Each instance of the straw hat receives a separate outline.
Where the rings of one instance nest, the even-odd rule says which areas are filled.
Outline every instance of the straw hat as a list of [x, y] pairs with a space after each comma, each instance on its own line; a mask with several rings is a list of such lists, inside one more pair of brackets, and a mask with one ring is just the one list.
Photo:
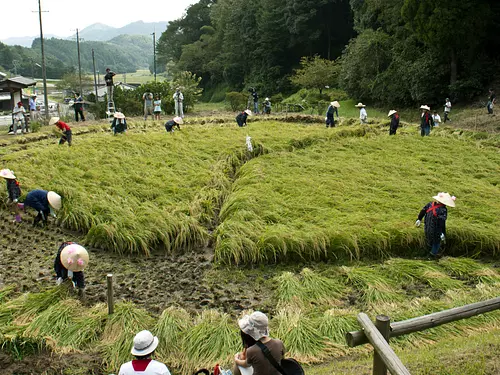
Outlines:
[[62, 201], [61, 196], [56, 193], [52, 191], [49, 191], [47, 195], [48, 203], [49, 201], [50, 206], [57, 210], [61, 209], [62, 205]]
[[114, 118], [120, 119], [124, 119], [125, 117], [125, 115], [121, 112], [117, 112], [113, 114]]
[[434, 196], [433, 195], [433, 199], [450, 207], [455, 207], [455, 203], [456, 197], [454, 196], [450, 196], [450, 194], [449, 193], [441, 192]]
[[70, 244], [63, 249], [60, 255], [60, 260], [63, 266], [67, 269], [73, 272], [78, 272], [82, 271], [87, 265], [89, 261], [89, 257], [88, 253], [85, 248], [80, 245], [76, 244]]
[[251, 116], [252, 115], [252, 111], [248, 109], [247, 108], [244, 112], [248, 115]]
[[265, 100], [268, 101], [271, 99], [268, 97], [266, 97]]
[[52, 117], [49, 121], [49, 125], [53, 125], [57, 123], [60, 119], [59, 117]]
[[16, 179], [16, 178], [12, 170], [8, 169], [2, 169], [0, 172], [0, 177], [2, 177], [6, 179]]
[[332, 102], [331, 103], [331, 104], [333, 107], [340, 108], [340, 105], [338, 101], [334, 101]]
[[366, 107], [366, 105], [365, 105], [360, 102], [361, 103], [358, 103], [355, 107], [359, 108]]
[[245, 333], [252, 337], [254, 340], [258, 340], [265, 336], [269, 336], [268, 323], [268, 319], [266, 315], [260, 311], [256, 311], [250, 315], [246, 315], [238, 321], [239, 328]]
[[426, 106], [428, 105], [423, 105], [419, 108], [421, 109], [429, 111], [431, 110], [430, 107]]
[[390, 110], [388, 114], [388, 117], [392, 116], [394, 114], [398, 112], [395, 110]]
[[178, 117], [174, 117], [173, 120], [175, 123], [179, 124], [183, 124], [183, 119], [181, 117], [177, 116]]
[[135, 335], [133, 342], [133, 346], [131, 350], [131, 354], [135, 356], [145, 356], [153, 352], [157, 347], [159, 343], [159, 337], [153, 336], [151, 332], [147, 330], [144, 330]]

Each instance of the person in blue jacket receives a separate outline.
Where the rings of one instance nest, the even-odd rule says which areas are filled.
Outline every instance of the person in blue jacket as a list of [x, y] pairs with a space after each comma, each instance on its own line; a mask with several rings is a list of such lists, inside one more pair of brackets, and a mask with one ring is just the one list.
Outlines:
[[247, 117], [250, 115], [252, 115], [252, 112], [248, 109], [246, 109], [246, 110], [238, 114], [236, 118], [236, 121], [239, 127], [247, 126], [246, 125]]
[[331, 102], [327, 110], [326, 115], [325, 122], [326, 120], [326, 127], [335, 127], [335, 123], [334, 116], [335, 112], [337, 114], [337, 118], [339, 118], [338, 111], [338, 107], [339, 109], [340, 105], [338, 101], [334, 101], [332, 102]]
[[35, 226], [41, 221], [43, 222], [43, 226], [47, 224], [48, 216], [52, 214], [54, 217], [55, 215], [52, 210], [59, 210], [62, 206], [62, 201], [61, 196], [56, 193], [52, 191], [40, 190], [33, 190], [28, 193], [24, 202], [24, 207], [26, 210], [26, 206], [30, 207], [37, 211], [38, 215], [34, 218], [33, 226]]

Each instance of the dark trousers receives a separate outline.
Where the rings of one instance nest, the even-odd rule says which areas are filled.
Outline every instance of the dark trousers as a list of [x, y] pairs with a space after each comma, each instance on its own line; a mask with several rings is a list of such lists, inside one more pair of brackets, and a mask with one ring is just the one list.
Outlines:
[[66, 141], [68, 142], [68, 146], [71, 146], [72, 142], [72, 131], [70, 130], [66, 130], [68, 131], [64, 131], [59, 142], [59, 145], [61, 145], [65, 143]]
[[431, 130], [430, 126], [426, 126], [422, 127], [421, 125], [421, 136], [429, 136], [430, 134], [430, 130]]
[[451, 120], [448, 116], [449, 112], [445, 111], [444, 114], [444, 121], [442, 122], [446, 123], [447, 121], [451, 121]]
[[330, 115], [327, 115], [326, 125], [327, 129], [329, 127], [335, 127], [335, 123], [333, 113], [330, 117]]
[[85, 118], [83, 113], [83, 109], [81, 108], [79, 109], [75, 109], [75, 121], [78, 122], [79, 120], [79, 115], [81, 119], [83, 121], [85, 121]]
[[390, 127], [390, 130], [389, 135], [395, 135], [397, 130], [397, 127]]
[[45, 210], [47, 211], [39, 211], [37, 215], [34, 219], [33, 226], [37, 226], [40, 221], [42, 221], [44, 226], [48, 225], [47, 224], [48, 217], [50, 214], [50, 210]]

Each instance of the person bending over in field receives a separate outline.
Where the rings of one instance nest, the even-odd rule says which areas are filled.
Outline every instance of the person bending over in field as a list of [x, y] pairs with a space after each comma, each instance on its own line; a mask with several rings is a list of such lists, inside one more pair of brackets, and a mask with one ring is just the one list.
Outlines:
[[159, 343], [158, 337], [153, 336], [151, 332], [147, 330], [140, 331], [142, 332], [137, 333], [133, 340], [133, 345], [131, 350], [131, 354], [134, 355], [136, 359], [123, 364], [120, 368], [118, 375], [134, 375], [138, 374], [149, 375], [171, 375], [166, 365], [151, 358], [152, 357]]
[[246, 110], [240, 113], [236, 116], [236, 121], [239, 127], [247, 126], [247, 117], [252, 115], [252, 112], [248, 109], [246, 109]]
[[71, 129], [68, 124], [67, 124], [59, 119], [59, 117], [54, 117], [49, 120], [49, 125], [56, 125], [57, 128], [62, 131], [62, 134], [60, 139], [59, 144], [60, 145], [64, 144], [67, 140], [69, 146], [73, 145], [72, 144], [72, 133]]
[[18, 201], [21, 195], [21, 190], [19, 184], [13, 171], [8, 169], [2, 169], [0, 172], [0, 176], [4, 178], [6, 182], [8, 194], [8, 204], [15, 213], [15, 222], [21, 222], [21, 217], [18, 205]]
[[178, 117], [175, 117], [171, 120], [166, 122], [165, 124], [165, 128], [167, 132], [172, 133], [174, 132], [174, 127], [177, 127], [178, 130], [182, 130], [180, 128], [180, 124], [183, 124], [183, 120], [181, 117], [177, 116]]
[[74, 287], [78, 288], [78, 293], [80, 296], [84, 296], [85, 280], [83, 270], [87, 266], [89, 259], [88, 253], [84, 247], [72, 242], [63, 242], [59, 248], [54, 261], [54, 269], [56, 273], [56, 284], [59, 285], [69, 278], [72, 282]]
[[447, 213], [447, 206], [451, 207], [455, 207], [455, 203], [456, 197], [444, 192], [441, 192], [433, 197], [434, 201], [429, 203], [421, 210], [415, 223], [417, 227], [421, 225], [421, 220], [425, 217], [424, 229], [428, 248], [432, 257], [437, 257], [441, 242], [445, 242]]
[[48, 216], [51, 215], [55, 217], [55, 214], [53, 210], [59, 210], [62, 206], [62, 201], [61, 197], [56, 193], [52, 191], [38, 190], [31, 190], [27, 195], [22, 208], [30, 207], [36, 210], [38, 214], [34, 219], [33, 226], [36, 226], [41, 220], [44, 226], [47, 226]]

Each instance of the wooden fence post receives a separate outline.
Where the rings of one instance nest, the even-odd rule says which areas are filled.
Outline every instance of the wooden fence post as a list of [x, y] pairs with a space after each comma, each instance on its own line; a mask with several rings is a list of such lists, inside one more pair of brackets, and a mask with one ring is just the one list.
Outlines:
[[[389, 342], [390, 332], [390, 318], [385, 315], [378, 315], [375, 322], [375, 326], [379, 331], [387, 342]], [[387, 368], [379, 354], [375, 350], [374, 354], [373, 369], [373, 375], [387, 375]]]
[[114, 306], [113, 289], [113, 275], [111, 274], [107, 274], [107, 295], [108, 313], [109, 315], [113, 314], [114, 310]]

